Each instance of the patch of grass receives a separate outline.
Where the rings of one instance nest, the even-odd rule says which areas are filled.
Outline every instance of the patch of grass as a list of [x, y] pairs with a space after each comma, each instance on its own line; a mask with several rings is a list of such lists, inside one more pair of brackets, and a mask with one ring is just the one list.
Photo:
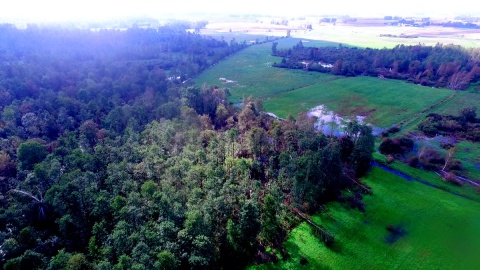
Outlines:
[[480, 99], [480, 93], [475, 93], [464, 91], [458, 91], [454, 97], [443, 105], [437, 108], [432, 112], [444, 115], [459, 115], [462, 108], [469, 107], [475, 107], [477, 111], [480, 115], [480, 102], [478, 102]]
[[[373, 190], [373, 195], [364, 197], [367, 212], [363, 213], [356, 210], [348, 209], [338, 203], [332, 203], [327, 206], [327, 210], [337, 221], [332, 220], [329, 216], [320, 214], [314, 217], [315, 222], [319, 223], [335, 236], [336, 243], [333, 249], [327, 248], [314, 237], [310, 228], [306, 223], [302, 223], [290, 233], [285, 245], [291, 256], [285, 261], [250, 267], [250, 269], [476, 269], [480, 263], [480, 258], [476, 254], [480, 247], [480, 220], [478, 216], [480, 209], [480, 203], [450, 194], [414, 181], [407, 181], [395, 175], [378, 168], [373, 168], [365, 181]], [[390, 233], [389, 228], [401, 228], [404, 234], [390, 245], [386, 240]], [[301, 256], [307, 258], [308, 262], [304, 267], [300, 265]]]
[[407, 83], [402, 81], [394, 80], [383, 80], [378, 78], [359, 76], [361, 77], [333, 77], [320, 83], [283, 94], [279, 96], [268, 99], [264, 102], [265, 109], [276, 114], [280, 117], [285, 117], [289, 114], [296, 116], [298, 113], [306, 111], [318, 105], [326, 105], [328, 109], [338, 112], [341, 116], [354, 117], [358, 115], [366, 116], [366, 121], [380, 127], [388, 127], [405, 119], [411, 118], [416, 114], [431, 105], [452, 94], [451, 90], [441, 89], [434, 89]]
[[467, 173], [469, 178], [473, 180], [480, 181], [480, 144], [467, 141], [462, 141], [456, 145], [457, 148], [455, 153], [454, 158], [459, 159], [462, 163], [464, 169]]
[[[448, 193], [457, 194], [458, 196], [462, 196], [478, 202], [480, 203], [480, 195], [477, 190], [473, 186], [469, 185], [465, 185], [461, 187], [450, 184], [443, 181], [441, 176], [432, 171], [428, 171], [412, 167], [402, 162], [395, 161], [387, 165], [388, 167], [398, 171], [412, 178], [422, 182], [427, 185], [431, 185], [438, 189]], [[382, 164], [386, 164], [386, 160], [385, 156], [378, 153], [373, 153], [374, 160]]]

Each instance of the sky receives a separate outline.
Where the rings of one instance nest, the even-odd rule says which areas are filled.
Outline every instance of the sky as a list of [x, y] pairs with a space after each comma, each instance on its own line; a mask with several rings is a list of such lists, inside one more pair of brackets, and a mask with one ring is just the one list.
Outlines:
[[255, 14], [262, 13], [274, 15], [287, 15], [294, 16], [314, 14], [319, 15], [380, 16], [390, 15], [409, 16], [441, 16], [472, 15], [480, 16], [480, 4], [475, 4], [473, 0], [442, 1], [422, 0], [399, 0], [395, 1], [377, 0], [332, 0], [328, 1], [318, 0], [296, 0], [287, 2], [282, 0], [226, 0], [222, 1], [214, 0], [136, 0], [132, 1], [122, 0], [0, 0], [0, 19], [17, 19], [33, 21], [63, 21], [96, 20], [139, 16], [160, 17], [164, 14], [207, 13], [231, 13], [240, 14], [244, 13]]

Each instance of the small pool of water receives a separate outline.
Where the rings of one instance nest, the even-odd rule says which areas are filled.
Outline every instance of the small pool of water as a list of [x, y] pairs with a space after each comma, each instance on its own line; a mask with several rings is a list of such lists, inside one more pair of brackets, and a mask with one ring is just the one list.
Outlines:
[[[307, 116], [315, 117], [318, 119], [314, 126], [318, 129], [316, 130], [320, 130], [327, 135], [342, 136], [346, 133], [344, 131], [347, 124], [352, 119], [345, 118], [339, 115], [332, 111], [328, 110], [325, 105], [320, 105], [313, 108], [307, 112]], [[354, 119], [361, 124], [366, 124], [372, 127], [372, 134], [375, 136], [381, 134], [386, 128], [377, 127], [365, 122], [365, 116], [357, 115]]]

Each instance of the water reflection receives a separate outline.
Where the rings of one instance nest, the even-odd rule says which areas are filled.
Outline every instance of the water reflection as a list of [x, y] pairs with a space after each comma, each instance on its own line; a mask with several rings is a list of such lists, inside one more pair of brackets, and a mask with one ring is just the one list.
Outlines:
[[[320, 105], [314, 108], [313, 108], [307, 112], [308, 116], [317, 118], [317, 122], [315, 124], [316, 129], [321, 131], [327, 135], [342, 136], [346, 133], [344, 131], [346, 127], [347, 123], [351, 121], [350, 119], [344, 118], [334, 112], [327, 109], [325, 105]], [[377, 127], [365, 122], [365, 116], [356, 116], [355, 118], [358, 123], [362, 124], [366, 124], [372, 127], [372, 133], [374, 136], [378, 135], [383, 132], [386, 128]]]

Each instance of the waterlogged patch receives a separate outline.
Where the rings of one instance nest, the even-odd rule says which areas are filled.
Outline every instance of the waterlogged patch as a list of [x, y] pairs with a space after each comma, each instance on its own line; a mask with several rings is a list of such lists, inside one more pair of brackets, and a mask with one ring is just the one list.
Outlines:
[[406, 232], [404, 228], [400, 225], [395, 226], [391, 225], [390, 225], [386, 227], [386, 229], [388, 232], [387, 236], [385, 238], [385, 242], [389, 244], [393, 244], [398, 241], [398, 240], [404, 236], [405, 236]]
[[[346, 126], [351, 120], [343, 117], [336, 113], [327, 109], [325, 105], [319, 105], [308, 111], [307, 114], [310, 117], [315, 117], [317, 120], [315, 124], [315, 128], [320, 131], [327, 135], [342, 136], [344, 135]], [[380, 127], [374, 126], [366, 122], [366, 124], [372, 127], [372, 135], [376, 136], [382, 133], [386, 129]], [[357, 122], [364, 125], [366, 116], [357, 115], [355, 118]], [[268, 111], [267, 114], [276, 119], [281, 119], [276, 115]], [[301, 105], [304, 106], [304, 104]]]
[[226, 83], [236, 83], [236, 81], [227, 79], [222, 77], [218, 79], [221, 81], [224, 81]]
[[[325, 134], [329, 135], [340, 136], [344, 135], [344, 130], [348, 122], [352, 121], [339, 115], [334, 112], [327, 109], [325, 105], [319, 105], [310, 110], [307, 114], [308, 116], [317, 118], [317, 122], [315, 123], [315, 127], [320, 130]], [[385, 130], [384, 128], [376, 127], [366, 122], [366, 124], [372, 127], [372, 134], [376, 136]], [[365, 124], [365, 120], [366, 116], [357, 115], [354, 119], [361, 124]]]

